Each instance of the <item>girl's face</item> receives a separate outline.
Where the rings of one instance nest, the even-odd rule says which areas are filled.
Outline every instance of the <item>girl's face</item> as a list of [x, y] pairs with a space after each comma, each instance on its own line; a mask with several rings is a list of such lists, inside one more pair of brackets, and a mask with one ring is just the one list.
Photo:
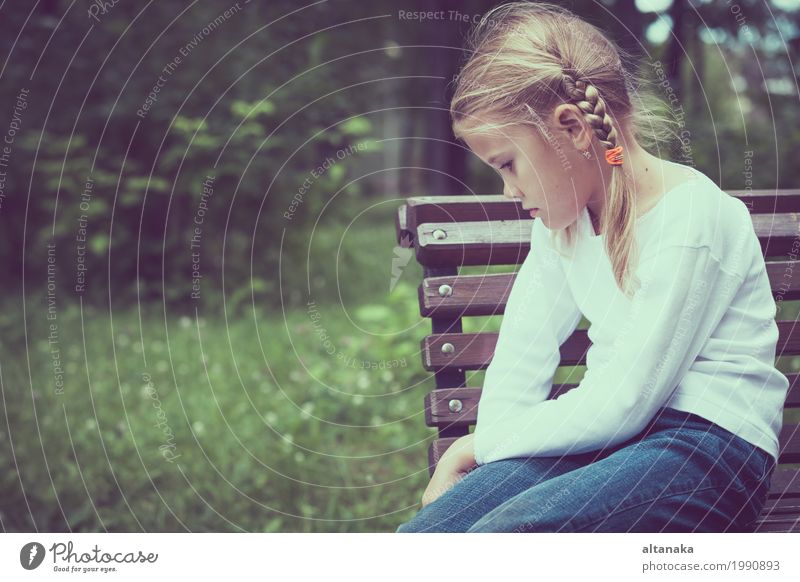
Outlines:
[[549, 141], [545, 141], [533, 127], [518, 125], [482, 133], [468, 135], [463, 138], [470, 149], [480, 158], [498, 172], [504, 183], [503, 195], [511, 199], [519, 199], [525, 210], [539, 209], [531, 214], [542, 219], [547, 229], [561, 230], [576, 220], [584, 207], [597, 198], [591, 186], [598, 183], [593, 176], [598, 165], [595, 156], [588, 161], [579, 151], [585, 142], [584, 150], [589, 147], [590, 141], [576, 140], [576, 126], [568, 127], [562, 131], [548, 133]]

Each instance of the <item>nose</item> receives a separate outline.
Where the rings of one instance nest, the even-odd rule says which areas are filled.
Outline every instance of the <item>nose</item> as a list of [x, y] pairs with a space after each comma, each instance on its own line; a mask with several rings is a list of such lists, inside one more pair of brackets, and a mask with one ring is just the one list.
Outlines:
[[522, 198], [521, 192], [517, 189], [510, 185], [504, 181], [504, 185], [503, 194], [506, 197], [510, 199]]

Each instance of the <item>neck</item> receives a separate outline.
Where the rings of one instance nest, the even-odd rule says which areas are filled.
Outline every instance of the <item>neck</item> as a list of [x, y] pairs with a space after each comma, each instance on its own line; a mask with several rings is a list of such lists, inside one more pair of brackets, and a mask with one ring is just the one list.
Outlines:
[[[643, 214], [647, 209], [652, 198], [659, 190], [658, 186], [666, 181], [664, 162], [659, 158], [649, 153], [631, 138], [625, 141], [626, 146], [623, 152], [624, 161], [621, 167], [635, 194], [636, 200], [636, 216]], [[603, 156], [600, 172], [604, 186], [591, 194], [587, 206], [592, 217], [597, 220], [598, 225], [603, 212], [610, 187], [612, 172], [616, 168], [606, 163]]]

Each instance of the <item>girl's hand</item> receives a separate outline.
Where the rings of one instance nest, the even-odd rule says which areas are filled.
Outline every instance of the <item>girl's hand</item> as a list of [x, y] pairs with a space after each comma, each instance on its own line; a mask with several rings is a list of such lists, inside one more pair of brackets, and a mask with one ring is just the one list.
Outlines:
[[473, 451], [473, 434], [468, 434], [458, 439], [447, 449], [437, 465], [431, 480], [422, 497], [422, 508], [431, 503], [451, 488], [476, 466]]

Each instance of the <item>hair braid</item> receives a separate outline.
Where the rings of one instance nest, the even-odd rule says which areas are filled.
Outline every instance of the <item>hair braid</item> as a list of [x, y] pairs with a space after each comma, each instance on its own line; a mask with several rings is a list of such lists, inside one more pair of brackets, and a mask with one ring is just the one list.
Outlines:
[[566, 73], [562, 75], [562, 84], [569, 98], [583, 111], [585, 120], [589, 123], [598, 139], [608, 150], [617, 146], [617, 132], [611, 118], [607, 112], [605, 103], [594, 85], [582, 79], [573, 79], [570, 74]]
[[[602, 229], [606, 234], [605, 244], [609, 255], [621, 258], [613, 263], [613, 269], [617, 280], [625, 285], [625, 293], [630, 296], [631, 288], [626, 285], [634, 274], [627, 266], [636, 263], [639, 249], [632, 243], [635, 224], [630, 216], [635, 218], [635, 201], [633, 192], [621, 174], [614, 170], [605, 209], [599, 219]], [[573, 78], [571, 70], [562, 71], [562, 84], [569, 99], [577, 105], [600, 142], [607, 149], [616, 148], [618, 136], [615, 125], [607, 111], [605, 102], [594, 85], [588, 80], [581, 78]], [[639, 282], [637, 277], [633, 287], [638, 286]], [[611, 166], [616, 169], [622, 166]]]

